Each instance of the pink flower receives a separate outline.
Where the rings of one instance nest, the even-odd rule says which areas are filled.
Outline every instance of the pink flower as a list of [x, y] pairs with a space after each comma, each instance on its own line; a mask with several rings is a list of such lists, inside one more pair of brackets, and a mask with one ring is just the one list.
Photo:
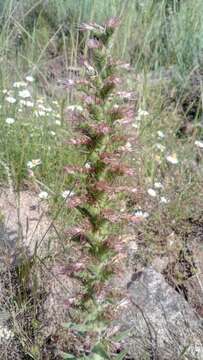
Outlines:
[[90, 82], [88, 80], [84, 79], [80, 79], [76, 81], [76, 85], [90, 85]]
[[109, 76], [106, 80], [105, 79], [104, 86], [115, 86], [121, 84], [121, 79], [118, 77], [114, 75]]
[[111, 132], [111, 129], [106, 123], [102, 122], [101, 122], [97, 125], [91, 125], [91, 129], [92, 127], [95, 131], [97, 135], [105, 135]]
[[117, 173], [117, 175], [124, 175], [133, 176], [134, 174], [134, 173], [133, 169], [127, 166], [127, 165], [116, 163], [118, 164], [114, 163], [112, 165], [111, 163], [109, 167], [110, 171]]
[[122, 63], [122, 61], [119, 65], [119, 66], [121, 69], [130, 70], [131, 68], [130, 64], [128, 63]]
[[111, 17], [105, 24], [107, 28], [113, 29], [117, 28], [120, 24], [121, 21], [120, 20], [118, 17]]
[[83, 99], [87, 105], [97, 105], [101, 104], [102, 100], [97, 97], [92, 95], [86, 95], [82, 97], [84, 98]]
[[88, 167], [83, 167], [71, 165], [67, 166], [65, 166], [64, 169], [65, 172], [70, 175], [74, 175], [78, 173], [82, 174], [91, 172], [92, 169]]
[[134, 223], [135, 224], [139, 224], [142, 220], [143, 222], [143, 218], [141, 217], [139, 217], [135, 215], [130, 215], [127, 220], [130, 222]]
[[121, 218], [120, 214], [116, 213], [112, 210], [111, 209], [107, 209], [103, 211], [102, 214], [103, 218], [107, 220], [112, 223], [117, 223], [119, 222]]
[[101, 42], [96, 39], [89, 39], [87, 42], [87, 46], [91, 49], [97, 49], [101, 47], [102, 46]]
[[78, 298], [79, 297], [74, 297], [64, 300], [63, 304], [64, 302], [64, 304], [67, 308], [71, 308], [76, 305]]
[[87, 145], [91, 143], [91, 139], [88, 136], [84, 135], [79, 136], [81, 137], [75, 138], [71, 138], [67, 143], [74, 145]]
[[121, 98], [127, 100], [131, 100], [135, 99], [135, 93], [133, 92], [120, 91], [116, 93], [118, 94], [117, 95]]
[[111, 188], [106, 181], [102, 180], [100, 181], [98, 181], [95, 185], [96, 190], [103, 192], [103, 191], [107, 192], [111, 191]]
[[133, 106], [129, 106], [124, 105], [120, 106], [116, 105], [118, 106], [113, 105], [115, 106], [110, 110], [110, 114], [112, 118], [112, 120], [129, 120], [129, 121], [133, 119], [135, 114]]
[[73, 197], [68, 199], [67, 204], [68, 208], [72, 208], [70, 209], [74, 208], [78, 207], [78, 206], [83, 204], [86, 200], [86, 197], [84, 196], [78, 197], [80, 196], [75, 196]]

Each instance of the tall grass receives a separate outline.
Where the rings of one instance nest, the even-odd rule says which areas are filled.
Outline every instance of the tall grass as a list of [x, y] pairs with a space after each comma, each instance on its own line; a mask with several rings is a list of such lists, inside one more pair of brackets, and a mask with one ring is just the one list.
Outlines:
[[[115, 46], [118, 54], [129, 60], [137, 67], [141, 69], [146, 67], [155, 68], [162, 66], [177, 65], [179, 70], [185, 70], [197, 64], [202, 52], [203, 44], [202, 38], [203, 32], [203, 2], [200, 0], [193, 1], [189, 0], [184, 1], [174, 0], [169, 1], [167, 0], [136, 0], [134, 1], [106, 0], [102, 2], [98, 0], [66, 0], [62, 1], [58, 1], [56, 6], [59, 19], [62, 19], [65, 13], [70, 12], [73, 14], [78, 14], [82, 21], [88, 21], [93, 19], [101, 23], [108, 16], [123, 14], [123, 24], [117, 35], [117, 40]], [[49, 1], [50, 5], [57, 2]], [[73, 18], [77, 21], [77, 15]]]
[[[12, 41], [12, 36], [19, 32], [22, 37], [26, 37], [27, 41], [24, 46], [22, 52], [18, 51], [19, 57], [30, 58], [30, 64], [36, 62], [39, 55], [43, 50], [61, 26], [66, 38], [70, 39], [68, 47], [72, 47], [75, 42], [75, 34], [77, 26], [81, 21], [95, 21], [101, 23], [109, 16], [122, 15], [122, 27], [117, 33], [114, 43], [115, 54], [132, 63], [136, 70], [141, 71], [157, 70], [161, 67], [175, 66], [180, 74], [184, 74], [189, 71], [200, 62], [202, 56], [203, 44], [203, 2], [200, 0], [191, 1], [167, 0], [137, 0], [133, 1], [109, 0], [102, 1], [96, 0], [61, 0], [56, 2], [52, 0], [44, 1], [23, 0], [20, 2], [13, 0], [8, 0], [0, 3], [0, 12], [6, 16], [7, 20], [4, 24], [1, 33], [1, 38], [8, 46], [8, 41]], [[12, 24], [12, 32], [8, 32], [8, 23]], [[36, 48], [38, 48], [38, 52], [36, 55]], [[56, 35], [56, 41], [59, 41]]]

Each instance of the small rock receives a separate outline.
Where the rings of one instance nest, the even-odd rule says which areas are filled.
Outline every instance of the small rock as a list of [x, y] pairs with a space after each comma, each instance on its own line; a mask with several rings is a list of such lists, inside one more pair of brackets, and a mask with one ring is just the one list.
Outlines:
[[161, 274], [155, 271], [152, 267], [148, 267], [133, 276], [128, 288], [131, 304], [123, 315], [124, 330], [129, 329], [129, 336], [127, 342], [129, 353], [135, 360], [146, 359], [146, 360], [155, 359], [159, 359], [168, 360], [181, 358], [191, 360], [203, 360], [203, 325], [197, 315], [184, 298], [169, 285]]
[[152, 264], [154, 269], [159, 272], [162, 273], [166, 268], [169, 262], [169, 258], [166, 256], [156, 256], [154, 259]]

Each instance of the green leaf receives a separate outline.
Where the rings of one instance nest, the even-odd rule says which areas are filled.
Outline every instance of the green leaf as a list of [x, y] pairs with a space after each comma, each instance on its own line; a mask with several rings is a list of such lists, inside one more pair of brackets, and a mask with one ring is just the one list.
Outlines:
[[62, 326], [67, 329], [70, 329], [71, 328], [73, 323], [69, 322], [70, 323], [63, 323], [63, 325]]
[[103, 360], [107, 358], [103, 358], [105, 357], [98, 355], [100, 354], [92, 354], [94, 355], [89, 358], [92, 360]]
[[93, 347], [92, 352], [93, 353], [98, 355], [103, 359], [105, 359], [110, 360], [110, 359], [107, 353], [103, 344], [99, 343]]
[[77, 359], [74, 355], [62, 352], [60, 352], [60, 354], [64, 360], [69, 360], [67, 359], [73, 360], [77, 360]]
[[67, 329], [71, 329], [81, 333], [85, 333], [85, 332], [89, 331], [89, 327], [87, 325], [81, 324], [76, 324], [71, 322], [69, 323], [65, 323], [64, 322], [63, 327]]

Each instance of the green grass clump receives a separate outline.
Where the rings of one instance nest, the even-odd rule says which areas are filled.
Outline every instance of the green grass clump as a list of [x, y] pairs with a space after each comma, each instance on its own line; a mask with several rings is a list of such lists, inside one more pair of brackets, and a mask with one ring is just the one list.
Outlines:
[[[54, 36], [52, 40], [64, 47], [64, 39], [67, 39], [68, 46], [70, 46], [70, 42], [76, 28], [80, 22], [94, 20], [101, 23], [106, 18], [107, 14], [112, 16], [117, 15], [122, 16], [122, 25], [115, 37], [115, 41], [114, 46], [115, 54], [130, 61], [139, 71], [158, 70], [160, 66], [168, 67], [175, 66], [177, 71], [183, 76], [194, 67], [201, 63], [203, 42], [202, 44], [203, 5], [201, 0], [193, 1], [183, 1], [174, 0], [169, 2], [166, 0], [152, 1], [111, 1], [107, 0], [101, 3], [96, 0], [59, 1], [57, 2], [50, 0], [45, 3], [29, 1], [24, 0], [20, 4], [13, 1], [8, 1], [4, 8], [4, 12], [7, 18], [2, 28], [1, 37], [9, 36], [9, 42], [14, 38], [20, 56], [31, 60], [33, 65], [36, 63], [36, 58], [30, 59], [30, 56], [34, 50], [35, 54], [38, 46], [43, 43], [42, 47], [46, 48], [50, 38]], [[26, 48], [31, 46], [33, 47], [33, 51], [26, 52]], [[24, 43], [24, 47], [20, 50], [21, 45], [19, 45]]]

